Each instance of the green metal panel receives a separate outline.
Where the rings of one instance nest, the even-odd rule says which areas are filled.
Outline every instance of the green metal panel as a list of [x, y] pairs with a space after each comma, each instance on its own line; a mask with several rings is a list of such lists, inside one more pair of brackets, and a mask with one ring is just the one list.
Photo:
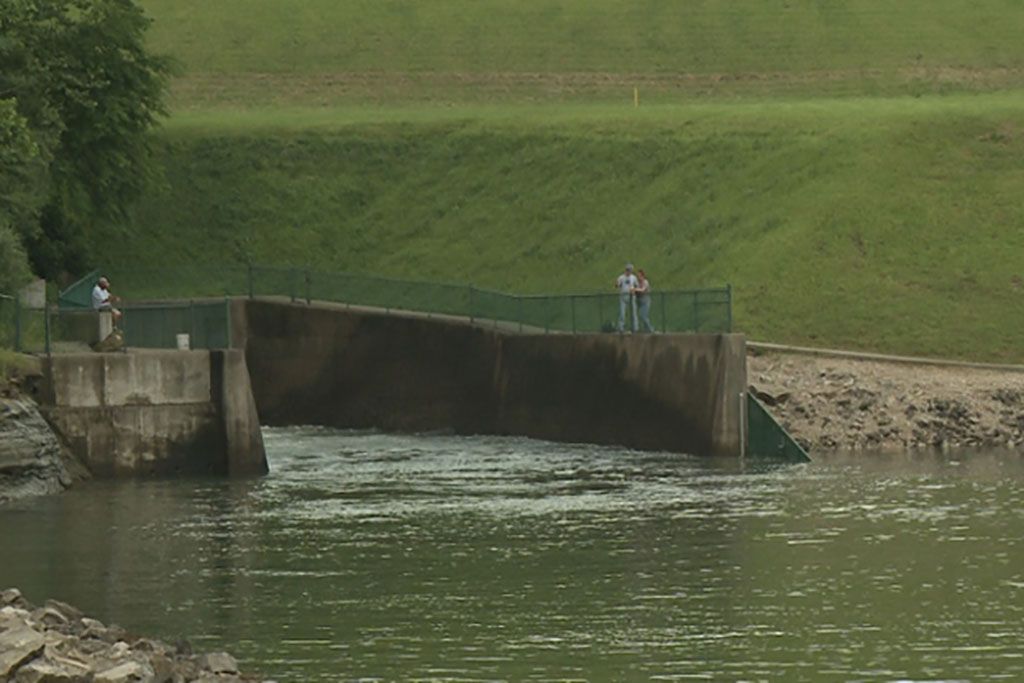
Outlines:
[[749, 458], [767, 458], [798, 462], [807, 462], [811, 460], [807, 453], [773, 417], [757, 398], [747, 393], [747, 444], [746, 453]]
[[230, 344], [230, 308], [224, 300], [189, 303], [161, 305], [129, 306], [121, 308], [124, 315], [121, 325], [124, 331], [126, 346], [138, 348], [176, 348], [178, 334], [189, 334], [191, 349], [213, 349], [228, 348]]
[[92, 304], [91, 297], [92, 290], [96, 284], [100, 276], [100, 270], [94, 270], [89, 273], [68, 287], [59, 294], [58, 303], [61, 308], [91, 308]]

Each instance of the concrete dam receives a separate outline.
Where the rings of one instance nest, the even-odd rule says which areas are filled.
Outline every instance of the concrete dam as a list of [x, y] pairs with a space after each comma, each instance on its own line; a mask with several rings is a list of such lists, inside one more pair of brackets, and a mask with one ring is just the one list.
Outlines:
[[45, 388], [40, 399], [49, 421], [91, 471], [98, 476], [140, 476], [196, 472], [237, 476], [266, 473], [267, 466], [259, 427], [311, 424], [341, 428], [373, 428], [389, 431], [441, 431], [459, 434], [514, 435], [564, 442], [582, 442], [703, 455], [738, 457], [747, 454], [754, 420], [746, 390], [746, 340], [739, 334], [535, 334], [450, 316], [401, 313], [329, 303], [299, 303], [269, 298], [236, 298], [227, 302], [230, 349], [202, 351], [134, 349], [126, 353], [54, 354], [47, 359]]
[[734, 334], [646, 335], [546, 335], [505, 332], [442, 318], [352, 310], [338, 305], [300, 305], [255, 300], [236, 303], [234, 337], [243, 343], [260, 418], [267, 425], [308, 424], [407, 431], [450, 430], [460, 434], [520, 435], [551, 440], [623, 445], [634, 448], [714, 455], [740, 456], [746, 371], [744, 338]]

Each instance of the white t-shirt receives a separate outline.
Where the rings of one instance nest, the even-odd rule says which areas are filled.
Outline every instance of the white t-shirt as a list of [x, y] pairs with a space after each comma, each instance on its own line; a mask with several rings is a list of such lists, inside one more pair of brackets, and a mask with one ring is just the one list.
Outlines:
[[617, 285], [621, 294], [629, 294], [633, 288], [638, 286], [638, 278], [633, 274], [627, 275], [622, 273], [617, 280]]
[[92, 291], [92, 304], [94, 309], [97, 310], [109, 303], [110, 295], [108, 291], [102, 288], [97, 284]]

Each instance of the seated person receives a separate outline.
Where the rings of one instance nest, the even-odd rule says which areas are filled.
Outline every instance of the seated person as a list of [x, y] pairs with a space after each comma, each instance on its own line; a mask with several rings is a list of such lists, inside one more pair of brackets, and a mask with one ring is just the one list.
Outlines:
[[109, 282], [106, 277], [101, 277], [95, 286], [92, 291], [92, 305], [94, 310], [99, 311], [109, 311], [112, 313], [114, 326], [116, 327], [121, 317], [121, 312], [112, 306], [113, 303], [120, 300], [119, 297], [113, 295], [109, 290]]

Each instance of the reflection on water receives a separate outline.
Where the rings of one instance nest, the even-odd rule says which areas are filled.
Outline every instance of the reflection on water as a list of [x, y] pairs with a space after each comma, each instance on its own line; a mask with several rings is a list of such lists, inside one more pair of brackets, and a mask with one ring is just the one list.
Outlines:
[[284, 681], [332, 681], [356, 678], [492, 680], [891, 679], [1024, 679], [1024, 467], [1018, 454], [837, 458], [802, 466], [768, 466], [514, 439], [357, 434], [317, 429], [267, 431], [272, 473], [266, 479], [243, 482], [202, 480], [84, 485], [66, 495], [0, 509], [0, 586], [17, 585], [34, 601], [56, 596], [135, 631], [171, 639], [188, 635], [198, 647], [231, 649], [252, 669]]

